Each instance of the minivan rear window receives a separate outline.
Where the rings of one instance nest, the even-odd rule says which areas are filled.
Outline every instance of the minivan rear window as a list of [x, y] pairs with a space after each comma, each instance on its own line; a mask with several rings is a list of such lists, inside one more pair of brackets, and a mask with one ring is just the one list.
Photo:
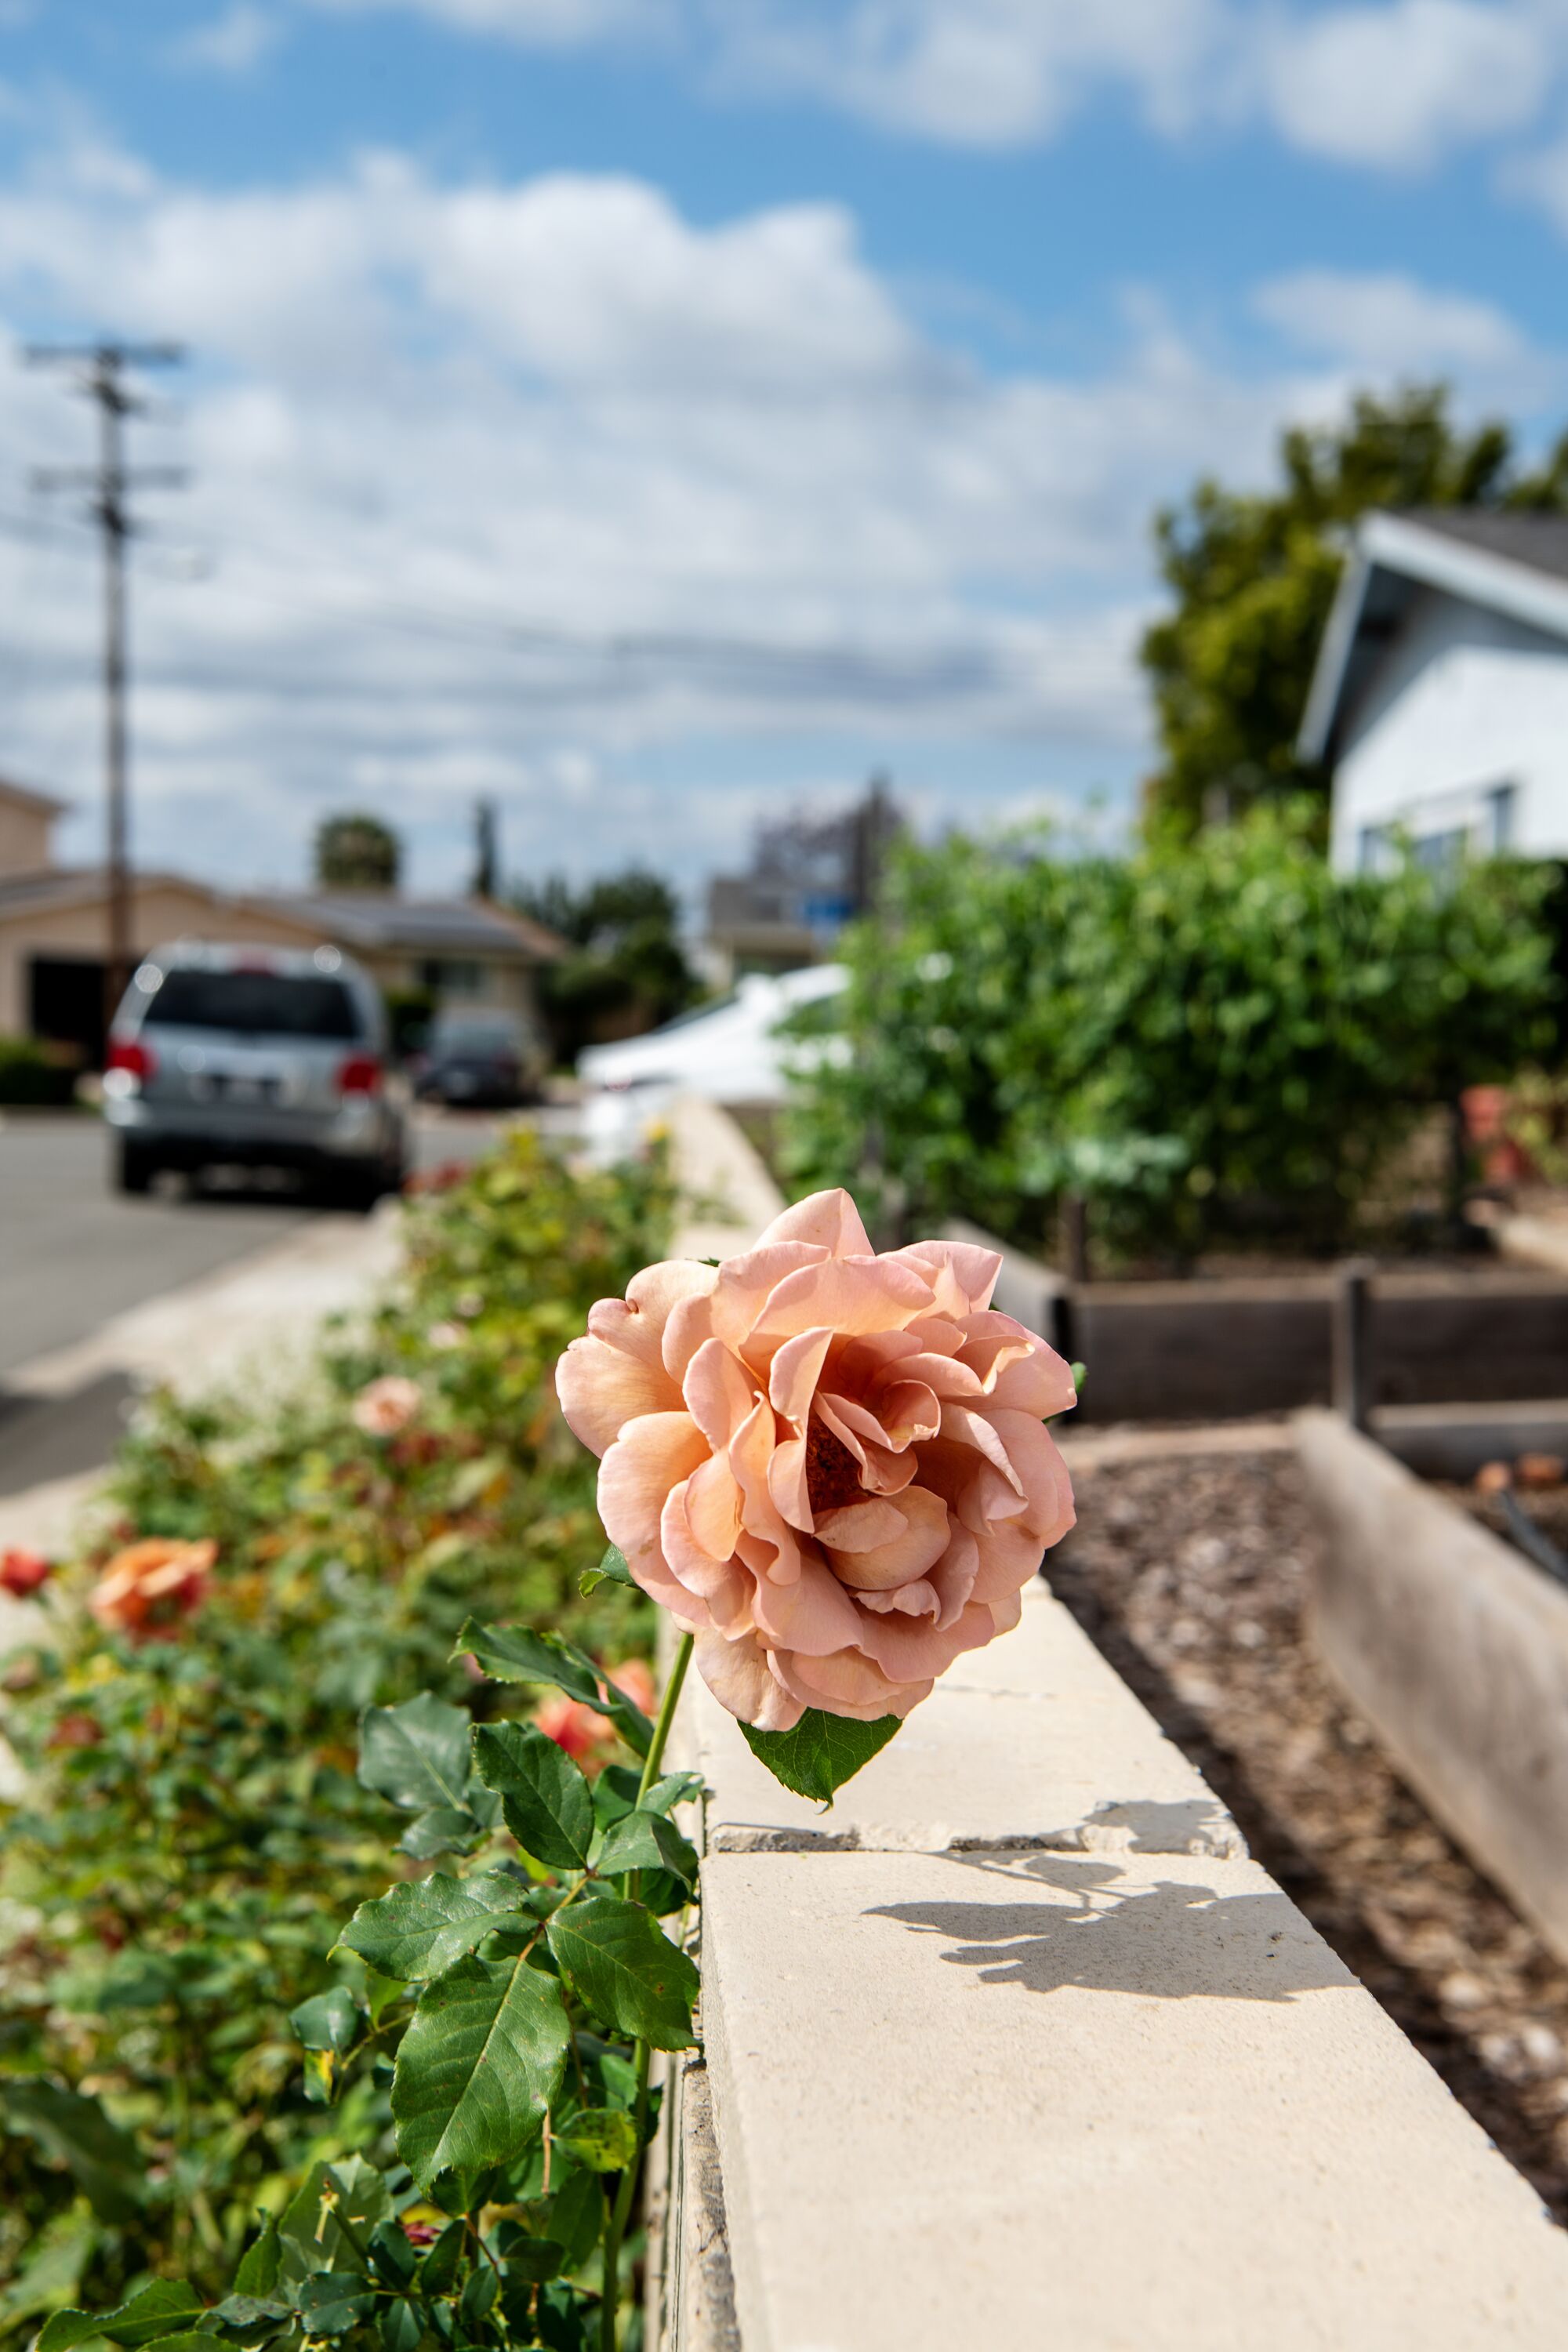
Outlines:
[[342, 982], [332, 979], [257, 971], [179, 968], [167, 971], [145, 1015], [153, 1024], [220, 1030], [232, 1034], [352, 1041], [360, 1035], [352, 996]]

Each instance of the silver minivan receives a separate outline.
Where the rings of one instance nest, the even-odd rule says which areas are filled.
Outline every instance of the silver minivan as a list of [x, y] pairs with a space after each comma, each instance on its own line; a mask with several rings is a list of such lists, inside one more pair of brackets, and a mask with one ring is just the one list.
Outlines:
[[284, 1167], [327, 1182], [335, 1194], [367, 1205], [405, 1180], [407, 1141], [405, 1111], [387, 1089], [387, 1023], [379, 990], [364, 970], [333, 947], [298, 950], [184, 941], [151, 951], [138, 968], [111, 1024], [103, 1082], [104, 1116], [113, 1132], [117, 1187], [124, 1192], [144, 1192], [158, 1171], [224, 1165]]

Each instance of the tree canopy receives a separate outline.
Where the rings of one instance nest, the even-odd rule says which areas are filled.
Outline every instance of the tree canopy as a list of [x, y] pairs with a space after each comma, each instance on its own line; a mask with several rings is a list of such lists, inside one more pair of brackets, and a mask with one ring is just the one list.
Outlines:
[[628, 1034], [657, 1025], [687, 1007], [700, 992], [680, 941], [679, 900], [665, 880], [643, 868], [632, 866], [578, 887], [558, 874], [513, 890], [514, 905], [568, 940], [574, 952], [541, 973], [542, 998], [562, 1058], [573, 1061], [583, 1045], [602, 1037]]
[[1140, 656], [1152, 688], [1163, 757], [1146, 789], [1146, 822], [1188, 835], [1213, 812], [1237, 814], [1262, 797], [1305, 787], [1322, 791], [1327, 779], [1300, 763], [1295, 742], [1323, 627], [1335, 593], [1350, 525], [1370, 509], [1460, 506], [1554, 511], [1568, 509], [1568, 433], [1534, 471], [1520, 467], [1510, 428], [1493, 419], [1467, 431], [1454, 422], [1445, 385], [1407, 387], [1386, 399], [1363, 393], [1339, 425], [1287, 429], [1279, 441], [1280, 488], [1259, 493], [1237, 492], [1205, 477], [1183, 504], [1161, 510], [1153, 526], [1162, 573], [1174, 607], [1145, 633]]
[[346, 813], [327, 817], [320, 824], [315, 836], [314, 857], [317, 884], [323, 888], [395, 889], [399, 882], [402, 851], [397, 835], [377, 817], [367, 813]]

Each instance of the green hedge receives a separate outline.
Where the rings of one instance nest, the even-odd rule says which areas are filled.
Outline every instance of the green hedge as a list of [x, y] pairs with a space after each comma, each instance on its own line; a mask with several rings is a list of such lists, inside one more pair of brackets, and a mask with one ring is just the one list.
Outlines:
[[31, 1038], [0, 1036], [0, 1106], [61, 1107], [72, 1103], [78, 1072], [75, 1068], [52, 1056], [45, 1046]]
[[1333, 875], [1313, 845], [1311, 810], [1290, 806], [1125, 859], [1054, 855], [1048, 843], [989, 847], [961, 838], [904, 855], [891, 874], [880, 919], [847, 941], [848, 1052], [802, 1086], [784, 1148], [791, 1171], [803, 1183], [855, 1180], [892, 1221], [965, 1213], [1028, 1245], [1048, 1241], [1064, 1194], [1088, 1199], [1097, 1235], [1129, 1252], [1194, 1252], [1220, 1236], [1267, 1232], [1325, 1249], [1341, 1244], [1419, 1119], [1469, 1084], [1500, 1076], [1551, 1048], [1556, 986], [1545, 908], [1555, 869], [1498, 861], [1436, 877], [1410, 865], [1388, 877]]

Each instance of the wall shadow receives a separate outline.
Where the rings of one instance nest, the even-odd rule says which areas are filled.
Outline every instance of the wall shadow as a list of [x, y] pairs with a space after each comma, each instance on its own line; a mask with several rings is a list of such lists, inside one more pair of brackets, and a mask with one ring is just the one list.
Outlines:
[[[1193, 1880], [1130, 1881], [1117, 1863], [1049, 1853], [1009, 1867], [952, 1856], [953, 1866], [982, 1870], [998, 1883], [974, 1898], [915, 1902], [874, 1907], [867, 1916], [889, 1917], [917, 1933], [942, 1938], [944, 1964], [973, 1969], [981, 1982], [1014, 1985], [1045, 1995], [1070, 1987], [1168, 2000], [1197, 1998], [1285, 2001], [1310, 1990], [1354, 1988], [1352, 1974], [1303, 1924], [1289, 1899], [1276, 1891], [1227, 1895]], [[1054, 1888], [1069, 1901], [1023, 1900], [1031, 1885]]]

